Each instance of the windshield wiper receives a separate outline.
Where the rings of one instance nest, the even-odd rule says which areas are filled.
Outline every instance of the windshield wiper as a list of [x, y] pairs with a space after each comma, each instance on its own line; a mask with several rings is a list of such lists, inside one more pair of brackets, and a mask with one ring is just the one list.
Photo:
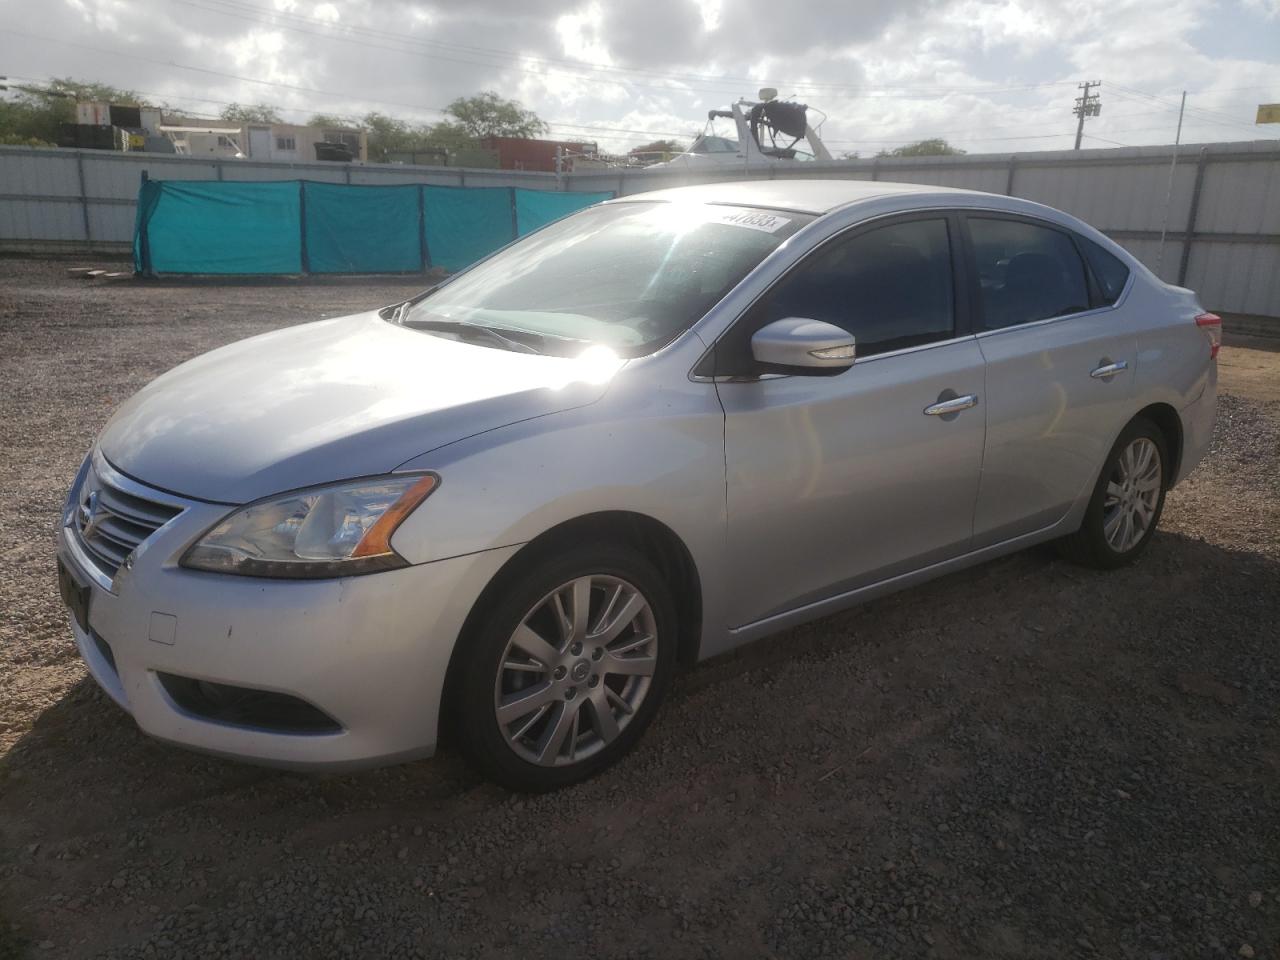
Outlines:
[[[530, 344], [505, 335], [499, 328], [460, 320], [425, 319], [416, 321], [408, 319], [403, 315], [407, 312], [403, 307], [395, 318], [401, 325], [417, 329], [437, 329], [458, 331], [460, 336], [468, 336], [479, 335], [479, 339], [485, 339], [506, 349], [535, 354], [543, 353]], [[539, 334], [521, 334], [537, 338], [541, 342], [545, 339]]]

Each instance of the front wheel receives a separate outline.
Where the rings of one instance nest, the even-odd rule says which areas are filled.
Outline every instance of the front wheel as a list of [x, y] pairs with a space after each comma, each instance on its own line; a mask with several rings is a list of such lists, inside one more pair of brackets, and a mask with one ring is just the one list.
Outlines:
[[1114, 445], [1097, 483], [1079, 531], [1061, 541], [1063, 552], [1074, 561], [1102, 568], [1114, 568], [1133, 561], [1147, 546], [1162, 514], [1168, 478], [1168, 456], [1164, 435], [1156, 425], [1139, 417], [1131, 422]]
[[632, 747], [652, 718], [669, 683], [675, 662], [675, 625], [672, 600], [665, 582], [643, 555], [621, 546], [588, 546], [523, 564], [500, 588], [496, 605], [464, 642], [453, 702], [460, 747], [471, 762], [500, 784], [514, 790], [539, 793], [583, 780], [616, 761]]

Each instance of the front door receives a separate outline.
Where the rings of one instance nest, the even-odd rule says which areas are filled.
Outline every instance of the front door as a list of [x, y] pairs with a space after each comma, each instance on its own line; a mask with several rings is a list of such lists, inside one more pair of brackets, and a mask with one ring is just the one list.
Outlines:
[[[859, 229], [830, 241], [781, 279], [717, 346], [718, 391], [725, 413], [729, 556], [735, 584], [733, 626], [738, 627], [966, 552], [969, 545], [984, 442], [984, 361], [976, 340], [959, 324], [951, 240], [957, 223], [945, 215], [931, 213]], [[839, 376], [734, 377], [749, 366], [749, 335], [769, 322], [795, 315], [844, 326], [855, 338], [859, 360]]]

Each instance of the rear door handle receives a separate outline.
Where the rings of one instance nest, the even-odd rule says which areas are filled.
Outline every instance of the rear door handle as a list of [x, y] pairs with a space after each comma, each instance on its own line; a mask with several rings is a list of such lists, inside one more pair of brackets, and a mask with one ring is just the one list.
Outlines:
[[923, 414], [931, 416], [944, 416], [957, 413], [977, 405], [977, 395], [965, 395], [935, 403], [923, 409]]
[[1127, 369], [1128, 365], [1127, 361], [1122, 361], [1111, 363], [1107, 363], [1096, 368], [1091, 371], [1090, 376], [1096, 379], [1108, 379]]

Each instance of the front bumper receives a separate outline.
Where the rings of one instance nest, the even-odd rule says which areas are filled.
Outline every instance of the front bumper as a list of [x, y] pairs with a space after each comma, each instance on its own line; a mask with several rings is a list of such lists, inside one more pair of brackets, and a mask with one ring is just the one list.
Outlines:
[[[176, 564], [189, 543], [227, 512], [228, 507], [192, 502], [181, 515], [143, 542], [111, 580], [94, 567], [70, 526], [61, 528], [58, 557], [90, 591], [87, 631], [72, 623], [76, 642], [94, 679], [151, 736], [198, 750], [276, 766], [345, 769], [429, 756], [435, 749], [445, 673], [456, 640], [476, 598], [517, 547], [509, 547], [359, 577], [310, 581], [268, 580], [190, 571]], [[334, 731], [292, 732], [200, 717], [177, 703], [159, 674], [289, 695], [317, 708], [336, 722]]]

